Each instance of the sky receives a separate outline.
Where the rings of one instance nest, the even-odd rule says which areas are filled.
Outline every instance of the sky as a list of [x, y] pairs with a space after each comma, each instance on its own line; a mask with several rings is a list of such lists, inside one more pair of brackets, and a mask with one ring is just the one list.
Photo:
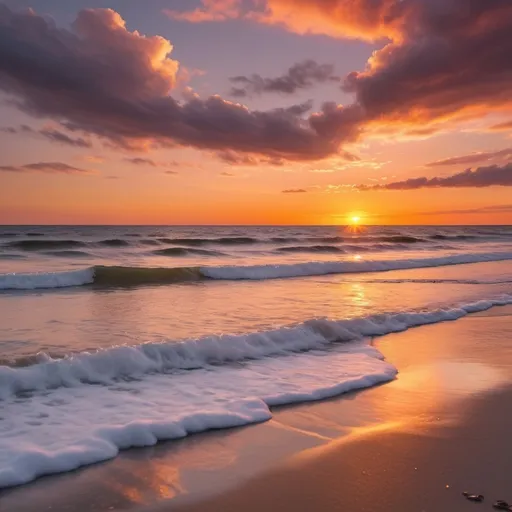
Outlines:
[[356, 215], [366, 224], [512, 224], [512, 1], [503, 0], [249, 0], [0, 0], [0, 224], [343, 224]]

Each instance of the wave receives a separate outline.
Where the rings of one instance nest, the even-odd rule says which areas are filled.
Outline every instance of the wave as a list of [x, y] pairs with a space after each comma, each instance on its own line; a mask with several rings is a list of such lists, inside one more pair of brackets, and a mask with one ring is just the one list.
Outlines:
[[0, 259], [11, 260], [22, 259], [26, 258], [26, 256], [22, 254], [12, 253], [0, 253]]
[[111, 247], [126, 247], [130, 245], [131, 244], [127, 241], [122, 239], [108, 239], [97, 242], [100, 245]]
[[343, 253], [345, 252], [342, 248], [334, 246], [326, 245], [317, 245], [313, 246], [296, 246], [282, 247], [277, 249], [278, 252], [307, 252], [328, 253]]
[[84, 251], [70, 250], [59, 250], [57, 251], [47, 251], [43, 252], [43, 254], [51, 256], [69, 258], [87, 258], [92, 256], [92, 255]]
[[222, 256], [223, 253], [216, 251], [201, 249], [174, 247], [153, 251], [153, 254], [163, 256], [170, 256], [175, 257], [191, 255], [206, 256]]
[[174, 268], [154, 268], [132, 267], [117, 267], [97, 266], [89, 273], [84, 272], [82, 278], [86, 281], [82, 284], [93, 284], [103, 287], [123, 287], [154, 284], [168, 284], [192, 281], [197, 281], [204, 279], [200, 272], [199, 268], [190, 267]]
[[469, 240], [478, 239], [479, 237], [480, 236], [472, 235], [454, 235], [434, 234], [436, 235], [432, 235], [428, 238], [435, 240]]
[[151, 246], [159, 246], [160, 244], [161, 243], [157, 240], [151, 239], [143, 239], [138, 242], [141, 244]]
[[430, 257], [409, 259], [369, 260], [322, 262], [314, 262], [291, 264], [273, 265], [237, 266], [209, 267], [201, 267], [200, 271], [203, 276], [213, 279], [234, 280], [256, 280], [299, 277], [333, 274], [379, 272], [394, 270], [414, 269], [493, 261], [503, 261], [512, 259], [512, 252], [499, 252], [495, 253], [486, 253], [464, 254], [440, 257]]
[[248, 245], [262, 242], [259, 239], [250, 237], [222, 237], [213, 239], [207, 238], [158, 238], [158, 242], [166, 243], [172, 245], [199, 246], [215, 244], [218, 245]]
[[24, 234], [26, 235], [24, 236], [34, 237], [38, 237], [45, 236], [45, 234], [44, 233], [36, 232], [29, 232]]
[[33, 251], [57, 249], [65, 249], [81, 247], [85, 247], [86, 243], [76, 240], [22, 240], [11, 242], [3, 245], [15, 249], [26, 251]]
[[[314, 276], [333, 274], [379, 272], [445, 266], [485, 262], [494, 262], [512, 260], [512, 252], [461, 254], [452, 256], [403, 259], [311, 262], [292, 264], [244, 266], [217, 266], [161, 268], [99, 266], [78, 270], [62, 272], [47, 272], [27, 274], [15, 273], [0, 275], [0, 290], [24, 290], [69, 287], [96, 284], [106, 287], [129, 286], [151, 284], [167, 284], [185, 281], [194, 281], [211, 279], [224, 280], [258, 280]], [[172, 249], [200, 251], [198, 249], [169, 248], [161, 251], [173, 251], [162, 255], [176, 256], [178, 254]], [[208, 251], [209, 256], [214, 251]]]
[[284, 327], [273, 330], [240, 335], [218, 335], [177, 342], [149, 343], [132, 346], [125, 345], [67, 356], [61, 359], [54, 359], [43, 353], [36, 355], [40, 363], [21, 368], [15, 362], [15, 367], [0, 366], [0, 397], [4, 399], [23, 392], [37, 391], [90, 384], [111, 384], [119, 380], [136, 379], [146, 374], [165, 373], [171, 370], [191, 370], [232, 363], [329, 348], [333, 344], [344, 343], [406, 330], [412, 327], [458, 319], [471, 313], [487, 310], [494, 306], [512, 304], [512, 294], [462, 305], [456, 307], [425, 312], [403, 312], [392, 314], [383, 314], [345, 320], [313, 319], [291, 327]]
[[174, 343], [151, 343], [135, 346], [120, 346], [94, 352], [71, 355], [57, 361], [41, 353], [35, 358], [40, 362], [26, 367], [0, 367], [0, 393], [3, 413], [10, 421], [9, 430], [0, 433], [0, 487], [19, 485], [46, 474], [62, 472], [115, 457], [121, 449], [154, 445], [157, 441], [175, 439], [206, 430], [234, 427], [268, 420], [273, 416], [270, 407], [327, 398], [392, 380], [398, 369], [385, 361], [381, 353], [368, 342], [370, 338], [422, 325], [455, 320], [468, 314], [512, 302], [512, 295], [427, 312], [405, 312], [346, 320], [314, 319], [295, 326], [237, 336], [214, 336]]

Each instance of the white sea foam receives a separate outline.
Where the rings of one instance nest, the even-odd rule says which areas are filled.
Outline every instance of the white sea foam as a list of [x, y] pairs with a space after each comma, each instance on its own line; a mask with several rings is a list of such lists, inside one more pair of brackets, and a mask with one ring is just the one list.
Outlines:
[[[44, 354], [39, 355], [40, 363], [25, 367], [14, 367], [0, 366], [0, 398], [7, 399], [14, 394], [35, 390], [39, 391], [61, 387], [79, 386], [83, 384], [111, 384], [121, 379], [136, 378], [153, 373], [161, 373], [177, 370], [207, 368], [225, 363], [253, 360], [316, 349], [321, 350], [335, 343], [343, 343], [405, 330], [411, 327], [444, 321], [455, 320], [472, 312], [486, 310], [493, 306], [512, 303], [512, 294], [501, 297], [428, 312], [407, 312], [344, 320], [312, 319], [295, 326], [241, 335], [230, 335], [212, 336], [178, 342], [150, 343], [133, 346], [117, 346], [91, 353], [86, 352], [61, 359], [54, 359]], [[367, 346], [366, 351], [371, 355], [372, 348]]]
[[327, 262], [323, 261], [293, 264], [245, 266], [201, 267], [200, 271], [203, 275], [213, 279], [236, 280], [258, 280], [336, 274], [366, 272], [380, 272], [384, 271], [423, 268], [483, 262], [512, 260], [512, 252], [494, 252], [488, 253], [462, 254], [439, 257], [432, 257], [409, 259], [341, 261]]
[[213, 428], [226, 428], [264, 421], [271, 417], [269, 406], [326, 398], [356, 389], [360, 389], [393, 379], [397, 371], [391, 365], [358, 349], [356, 344], [353, 352], [313, 352], [257, 361], [238, 367], [220, 367], [167, 374], [148, 375], [140, 381], [124, 382], [109, 386], [83, 386], [72, 388], [61, 388], [21, 400], [8, 400], [2, 404], [3, 419], [0, 431], [0, 487], [24, 484], [42, 475], [72, 470], [81, 466], [115, 457], [120, 449], [153, 445], [161, 440], [174, 439]]
[[94, 268], [80, 269], [82, 270], [59, 272], [23, 273], [12, 273], [0, 275], [0, 290], [26, 290], [52, 288], [61, 288], [79, 286], [92, 283], [94, 279]]
[[320, 261], [290, 264], [257, 265], [253, 266], [216, 266], [164, 268], [112, 267], [105, 266], [85, 268], [80, 270], [60, 272], [20, 273], [0, 274], [0, 290], [24, 290], [71, 287], [97, 283], [104, 287], [113, 287], [152, 284], [166, 284], [203, 279], [230, 280], [259, 280], [350, 273], [360, 273], [444, 266], [473, 263], [512, 260], [512, 252], [490, 252], [452, 255], [440, 257], [429, 257], [409, 259], [394, 259], [343, 261]]
[[[270, 406], [326, 398], [394, 379], [396, 371], [369, 342], [369, 337], [404, 330], [410, 327], [451, 320], [498, 305], [512, 303], [512, 294], [501, 297], [428, 312], [410, 312], [339, 321], [320, 319], [307, 321], [295, 327], [239, 336], [211, 337], [177, 343], [149, 344], [132, 347], [116, 347], [91, 354], [86, 353], [57, 361], [50, 359], [26, 368], [1, 367], [0, 383], [3, 399], [0, 403], [0, 487], [24, 484], [42, 475], [72, 470], [81, 466], [115, 457], [120, 449], [152, 445], [160, 440], [173, 439], [214, 428], [225, 428], [263, 421], [271, 417]], [[236, 366], [221, 363], [239, 361]]]

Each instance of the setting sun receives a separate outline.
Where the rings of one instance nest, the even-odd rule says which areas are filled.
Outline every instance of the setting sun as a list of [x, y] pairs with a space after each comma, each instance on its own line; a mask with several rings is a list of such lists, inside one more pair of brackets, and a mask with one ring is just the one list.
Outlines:
[[352, 225], [356, 225], [360, 224], [361, 221], [361, 217], [356, 215], [350, 217], [350, 222]]

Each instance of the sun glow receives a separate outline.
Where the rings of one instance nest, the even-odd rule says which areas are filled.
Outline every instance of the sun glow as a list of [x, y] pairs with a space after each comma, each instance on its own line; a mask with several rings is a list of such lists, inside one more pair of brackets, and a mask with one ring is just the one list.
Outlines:
[[353, 225], [359, 225], [361, 221], [361, 217], [357, 215], [354, 215], [350, 217], [350, 223]]

